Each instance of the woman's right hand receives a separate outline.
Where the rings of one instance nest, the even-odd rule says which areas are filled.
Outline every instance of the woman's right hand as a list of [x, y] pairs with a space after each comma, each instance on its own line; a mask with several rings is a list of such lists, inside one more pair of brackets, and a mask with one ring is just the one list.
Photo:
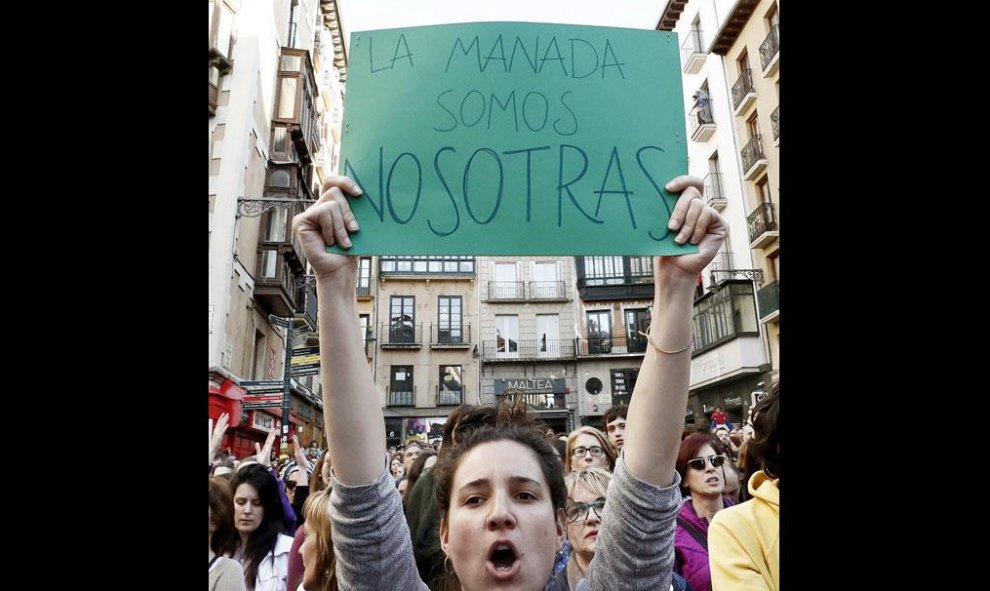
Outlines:
[[318, 201], [293, 219], [293, 229], [303, 249], [305, 257], [318, 277], [329, 277], [344, 269], [356, 269], [357, 257], [332, 254], [326, 251], [327, 247], [336, 244], [345, 249], [351, 248], [349, 233], [358, 231], [359, 227], [347, 201], [344, 190], [356, 197], [364, 192], [350, 177], [331, 175], [324, 183]]

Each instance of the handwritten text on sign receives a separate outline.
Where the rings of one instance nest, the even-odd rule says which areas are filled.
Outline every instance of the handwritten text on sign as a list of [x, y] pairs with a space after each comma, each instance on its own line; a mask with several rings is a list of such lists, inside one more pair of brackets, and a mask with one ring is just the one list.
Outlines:
[[687, 171], [682, 92], [676, 35], [663, 32], [612, 28], [524, 23], [478, 23], [355, 32], [351, 41], [340, 172], [357, 180], [365, 194], [350, 201], [362, 230], [353, 236], [351, 254], [408, 254], [569, 255], [592, 254], [639, 255], [696, 252], [696, 246], [677, 247], [665, 226], [677, 197], [662, 189], [667, 181]]

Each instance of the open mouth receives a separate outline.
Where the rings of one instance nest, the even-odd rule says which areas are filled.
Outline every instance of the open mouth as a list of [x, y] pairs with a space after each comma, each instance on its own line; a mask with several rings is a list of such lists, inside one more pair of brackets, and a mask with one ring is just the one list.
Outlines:
[[519, 555], [517, 551], [510, 542], [499, 541], [492, 545], [489, 553], [487, 566], [490, 572], [496, 579], [501, 580], [508, 579], [514, 576], [518, 571], [520, 566]]

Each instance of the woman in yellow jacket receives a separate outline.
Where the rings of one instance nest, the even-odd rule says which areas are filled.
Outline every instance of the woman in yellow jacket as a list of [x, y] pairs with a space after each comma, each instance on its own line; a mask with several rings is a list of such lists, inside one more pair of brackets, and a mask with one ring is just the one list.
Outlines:
[[766, 397], [753, 408], [752, 420], [755, 433], [749, 444], [750, 461], [760, 462], [763, 469], [755, 473], [749, 480], [748, 489], [753, 498], [746, 502], [719, 511], [713, 518], [708, 533], [712, 591], [729, 590], [777, 590], [779, 578], [779, 495], [780, 471], [777, 426], [779, 403], [779, 382], [773, 382]]

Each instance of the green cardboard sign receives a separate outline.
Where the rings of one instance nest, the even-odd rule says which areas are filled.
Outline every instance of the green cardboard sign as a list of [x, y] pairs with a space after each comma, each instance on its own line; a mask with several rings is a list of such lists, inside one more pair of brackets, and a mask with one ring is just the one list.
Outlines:
[[352, 34], [339, 173], [354, 178], [363, 189], [363, 197], [349, 200], [362, 229], [352, 236], [351, 254], [584, 255], [652, 255], [696, 252], [694, 245], [676, 246], [666, 224], [677, 197], [664, 191], [665, 182], [688, 171], [677, 35], [665, 32], [603, 27], [525, 23], [472, 23], [357, 32]]

